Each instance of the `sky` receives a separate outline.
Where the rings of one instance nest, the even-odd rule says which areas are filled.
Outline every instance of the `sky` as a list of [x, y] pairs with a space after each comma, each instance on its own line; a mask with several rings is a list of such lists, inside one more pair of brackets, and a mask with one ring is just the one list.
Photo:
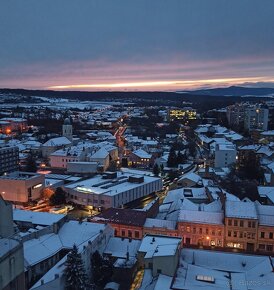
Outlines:
[[241, 84], [252, 86], [274, 86], [274, 0], [268, 0], [86, 0], [0, 0], [0, 87], [6, 88], [46, 89], [99, 91], [107, 90], [180, 90]]

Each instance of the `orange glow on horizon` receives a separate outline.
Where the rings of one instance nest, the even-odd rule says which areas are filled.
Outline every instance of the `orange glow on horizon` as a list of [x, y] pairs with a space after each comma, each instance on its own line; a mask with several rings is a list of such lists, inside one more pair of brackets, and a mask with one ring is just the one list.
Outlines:
[[58, 89], [56, 90], [63, 89], [106, 89], [143, 88], [149, 87], [152, 88], [160, 88], [165, 87], [168, 89], [175, 88], [189, 88], [187, 89], [194, 88], [210, 85], [210, 86], [223, 84], [226, 85], [234, 85], [246, 82], [274, 82], [274, 78], [260, 77], [244, 77], [238, 78], [225, 78], [213, 79], [191, 80], [178, 80], [156, 81], [129, 82], [119, 83], [109, 83], [87, 84], [75, 84], [59, 85], [55, 85], [47, 87], [47, 89]]

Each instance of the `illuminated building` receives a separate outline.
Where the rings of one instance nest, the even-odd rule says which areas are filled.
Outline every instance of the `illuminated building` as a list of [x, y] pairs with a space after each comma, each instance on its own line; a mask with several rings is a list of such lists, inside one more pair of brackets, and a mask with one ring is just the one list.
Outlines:
[[177, 120], [194, 120], [197, 118], [197, 114], [196, 109], [194, 109], [191, 107], [185, 107], [181, 109], [180, 108], [170, 109], [168, 114], [169, 118], [170, 121]]
[[41, 193], [45, 185], [45, 176], [41, 174], [25, 172], [20, 172], [16, 171], [11, 173], [0, 176], [0, 194], [5, 200], [21, 204], [29, 202], [35, 200], [39, 199], [41, 197]]

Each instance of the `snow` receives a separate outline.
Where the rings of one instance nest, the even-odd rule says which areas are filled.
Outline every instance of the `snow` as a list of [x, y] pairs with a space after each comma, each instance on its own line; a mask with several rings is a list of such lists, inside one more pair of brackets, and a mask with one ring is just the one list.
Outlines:
[[111, 257], [126, 258], [127, 256], [127, 252], [128, 252], [130, 257], [135, 257], [140, 246], [141, 242], [142, 241], [136, 240], [134, 240], [124, 239], [116, 237], [111, 237], [104, 251], [104, 254], [107, 254], [113, 256]]
[[[198, 290], [202, 289], [211, 290], [224, 290], [228, 289], [239, 290], [268, 290], [273, 289], [274, 277], [272, 271], [272, 266], [269, 257], [265, 256], [260, 256], [228, 253], [209, 251], [200, 250], [182, 249], [180, 264], [172, 287], [178, 289], [183, 289]], [[199, 275], [213, 278], [213, 283], [202, 281], [197, 279], [198, 274]]]
[[175, 230], [176, 228], [176, 221], [170, 221], [166, 220], [158, 219], [147, 218], [145, 224], [144, 223], [144, 228], [155, 228], [153, 227], [159, 228]]
[[141, 245], [139, 249], [139, 252], [143, 252], [147, 254], [145, 254], [145, 259], [147, 258], [151, 258], [154, 256], [172, 256], [176, 254], [177, 249], [181, 242], [181, 238], [175, 238], [160, 236], [156, 236], [148, 235], [143, 238]]
[[10, 251], [11, 251], [17, 247], [18, 245], [19, 247], [19, 242], [15, 240], [11, 239], [4, 238], [0, 238], [0, 258], [2, 257]]
[[58, 215], [45, 212], [34, 212], [25, 210], [15, 209], [13, 211], [13, 217], [14, 221], [27, 222], [31, 223], [35, 225], [43, 225], [48, 226], [58, 222], [59, 221], [65, 217], [65, 215], [59, 214]]
[[226, 217], [241, 218], [251, 219], [255, 219], [259, 218], [257, 216], [256, 208], [254, 203], [250, 201], [226, 201], [225, 207]]
[[139, 149], [132, 152], [132, 153], [140, 158], [149, 159], [153, 156], [152, 155], [147, 153], [147, 152], [141, 149]]
[[66, 145], [70, 145], [71, 143], [72, 142], [67, 139], [69, 138], [63, 137], [55, 137], [57, 138], [53, 138], [49, 140], [42, 145], [44, 147], [52, 147]]
[[158, 277], [156, 284], [154, 288], [154, 290], [163, 290], [163, 289], [167, 290], [171, 289], [171, 285], [172, 283], [173, 277], [167, 276], [162, 274], [161, 273]]

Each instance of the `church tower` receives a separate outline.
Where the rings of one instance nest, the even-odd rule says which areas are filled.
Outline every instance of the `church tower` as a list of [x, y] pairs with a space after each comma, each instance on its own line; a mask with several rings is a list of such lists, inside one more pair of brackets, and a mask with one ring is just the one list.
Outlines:
[[69, 119], [70, 118], [66, 118], [64, 121], [64, 123], [62, 127], [62, 135], [67, 138], [72, 142], [73, 138], [73, 130], [72, 125]]

